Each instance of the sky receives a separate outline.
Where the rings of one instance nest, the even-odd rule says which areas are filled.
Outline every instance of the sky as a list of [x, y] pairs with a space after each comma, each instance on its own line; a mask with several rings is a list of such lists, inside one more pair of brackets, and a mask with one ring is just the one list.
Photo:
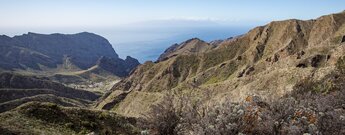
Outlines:
[[[289, 0], [285, 1], [279, 0], [0, 0], [0, 35], [6, 34], [10, 36], [19, 35], [29, 32], [46, 33], [76, 33], [86, 31], [95, 33], [104, 36], [113, 44], [114, 48], [124, 49], [128, 52], [128, 44], [140, 45], [143, 42], [151, 43], [158, 40], [177, 39], [165, 44], [173, 44], [173, 42], [179, 42], [191, 37], [199, 36], [207, 40], [211, 40], [233, 36], [244, 33], [255, 26], [263, 25], [271, 21], [289, 19], [293, 18], [306, 20], [316, 18], [322, 15], [344, 11], [345, 7], [344, 1], [340, 0]], [[218, 32], [215, 30], [222, 30], [227, 32]], [[163, 44], [156, 42], [156, 45]], [[208, 36], [212, 34], [217, 36]], [[168, 45], [163, 45], [164, 48]]]
[[237, 26], [240, 25], [249, 25], [256, 22], [265, 22], [274, 20], [278, 20], [290, 18], [309, 19], [317, 17], [321, 15], [337, 12], [345, 10], [345, 6], [344, 1], [338, 0], [291, 0], [287, 1], [275, 0], [201, 0], [110, 0], [0, 0], [0, 26], [9, 28], [14, 27], [38, 27], [42, 28], [47, 27], [91, 27], [95, 28], [106, 27], [112, 27], [122, 25], [135, 25], [141, 22], [147, 22], [161, 20], [178, 20], [201, 21], [209, 21]]

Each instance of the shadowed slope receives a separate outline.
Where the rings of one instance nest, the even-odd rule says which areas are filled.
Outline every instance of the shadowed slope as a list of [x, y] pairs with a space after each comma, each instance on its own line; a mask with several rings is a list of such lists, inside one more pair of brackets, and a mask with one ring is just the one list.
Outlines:
[[113, 113], [101, 111], [96, 111], [77, 108], [69, 108], [61, 107], [55, 104], [45, 103], [32, 102], [23, 105], [11, 111], [0, 114], [0, 131], [6, 131], [4, 133], [29, 134], [87, 134], [93, 132], [97, 134], [120, 134], [127, 135], [138, 134], [138, 129], [132, 125], [134, 125], [136, 120], [129, 118], [123, 117]]

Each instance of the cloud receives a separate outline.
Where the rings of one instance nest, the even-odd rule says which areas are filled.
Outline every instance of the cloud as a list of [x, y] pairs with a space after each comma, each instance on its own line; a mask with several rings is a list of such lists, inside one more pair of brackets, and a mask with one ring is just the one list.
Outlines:
[[156, 20], [172, 20], [187, 21], [208, 21], [213, 22], [225, 21], [227, 20], [218, 18], [206, 17], [192, 17], [188, 16], [190, 17], [169, 17], [158, 19]]
[[225, 24], [228, 20], [216, 18], [206, 17], [166, 17], [164, 18], [153, 19], [149, 20], [132, 23], [130, 23], [123, 26], [127, 27], [137, 27], [141, 28], [146, 27], [150, 28], [155, 27], [179, 27], [209, 27], [218, 26], [222, 24]]

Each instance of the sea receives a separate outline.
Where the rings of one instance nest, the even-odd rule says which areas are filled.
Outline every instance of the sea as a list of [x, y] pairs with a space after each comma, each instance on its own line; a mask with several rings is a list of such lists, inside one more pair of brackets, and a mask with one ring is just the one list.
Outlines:
[[227, 39], [228, 38], [233, 37], [244, 34], [251, 28], [248, 27], [208, 27], [204, 28], [188, 28], [160, 29], [148, 30], [148, 29], [140, 31], [136, 30], [120, 31], [114, 31], [104, 35], [111, 43], [117, 54], [122, 58], [126, 58], [126, 56], [130, 56], [135, 58], [139, 60], [139, 62], [143, 63], [146, 61], [156, 61], [160, 54], [161, 54], [170, 46], [176, 43], [180, 43], [192, 38], [198, 38], [207, 42], [215, 40]]
[[244, 34], [254, 27], [245, 26], [238, 27], [230, 26], [202, 26], [198, 25], [194, 27], [190, 25], [188, 26], [181, 26], [171, 25], [175, 27], [169, 27], [169, 25], [160, 26], [144, 27], [127, 27], [105, 28], [91, 28], [87, 27], [83, 28], [35, 28], [37, 29], [29, 28], [2, 28], [4, 35], [12, 36], [24, 34], [28, 32], [40, 33], [45, 34], [58, 33], [69, 34], [73, 34], [81, 32], [91, 32], [106, 38], [112, 45], [116, 52], [120, 57], [124, 59], [128, 56], [138, 59], [140, 63], [144, 63], [146, 61], [156, 61], [160, 54], [161, 54], [170, 46], [176, 43], [180, 43], [192, 38], [198, 38], [205, 41], [209, 42], [213, 40], [225, 39], [236, 36]]

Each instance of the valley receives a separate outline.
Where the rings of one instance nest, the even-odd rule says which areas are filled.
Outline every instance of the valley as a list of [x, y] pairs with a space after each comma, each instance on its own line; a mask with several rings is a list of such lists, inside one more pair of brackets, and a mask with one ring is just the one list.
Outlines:
[[[0, 65], [0, 95], [1, 99], [0, 106], [0, 112], [4, 114], [3, 120], [8, 120], [1, 123], [1, 134], [40, 134], [44, 133], [53, 134], [78, 134], [90, 132], [96, 124], [90, 125], [89, 116], [81, 123], [66, 123], [62, 122], [63, 124], [68, 124], [75, 129], [63, 131], [66, 127], [58, 127], [61, 123], [51, 127], [51, 130], [44, 129], [46, 124], [54, 124], [49, 121], [41, 123], [31, 117], [15, 110], [23, 105], [33, 109], [42, 109], [41, 103], [51, 103], [49, 104], [42, 104], [43, 108], [47, 106], [48, 110], [44, 110], [42, 115], [52, 117], [57, 117], [54, 111], [60, 111], [60, 107], [73, 107], [76, 109], [69, 109], [69, 112], [58, 112], [68, 114], [82, 108], [86, 111], [94, 113], [91, 109], [94, 103], [109, 89], [116, 83], [129, 74], [136, 66], [140, 64], [137, 60], [129, 56], [125, 60], [120, 59], [107, 40], [104, 38], [95, 34], [85, 32], [71, 35], [59, 34], [48, 34], [50, 35], [30, 33], [13, 37], [1, 36], [0, 43], [1, 52], [0, 56], [1, 60]], [[97, 112], [94, 117], [111, 117], [110, 122], [114, 123], [117, 119], [117, 115], [114, 119], [112, 114]], [[19, 126], [22, 120], [26, 120], [30, 126], [35, 126], [30, 128], [26, 125]], [[103, 131], [96, 131], [106, 133], [119, 132], [106, 129]], [[54, 106], [56, 110], [49, 110], [50, 106]], [[75, 113], [67, 119], [75, 117]], [[16, 114], [15, 118], [8, 117]], [[131, 133], [128, 131], [122, 131], [125, 133]], [[124, 119], [125, 123], [131, 124]], [[9, 126], [7, 122], [13, 123]], [[36, 111], [32, 113], [36, 116]], [[76, 124], [81, 127], [75, 127]], [[40, 114], [38, 117], [43, 118]], [[48, 116], [50, 112], [52, 116]], [[11, 125], [15, 123], [17, 126]], [[32, 106], [39, 105], [36, 107]]]
[[14, 37], [0, 36], [0, 133], [5, 134], [120, 134], [128, 135], [137, 134], [159, 134], [163, 135], [188, 134], [196, 135], [201, 134], [318, 134], [345, 134], [345, 71], [345, 11], [309, 20], [301, 20], [293, 19], [271, 22], [266, 25], [253, 28], [247, 33], [225, 39], [208, 42], [198, 38], [189, 39], [183, 42], [174, 44], [165, 50], [156, 61], [147, 61], [141, 64], [137, 59], [128, 56], [124, 59], [120, 58], [112, 47], [108, 40], [96, 34], [85, 32], [74, 34], [47, 34], [29, 33]]

